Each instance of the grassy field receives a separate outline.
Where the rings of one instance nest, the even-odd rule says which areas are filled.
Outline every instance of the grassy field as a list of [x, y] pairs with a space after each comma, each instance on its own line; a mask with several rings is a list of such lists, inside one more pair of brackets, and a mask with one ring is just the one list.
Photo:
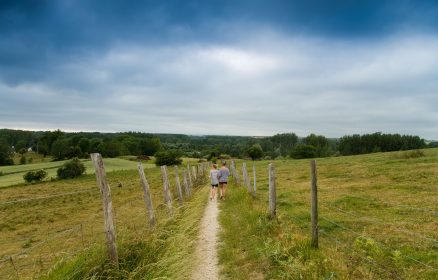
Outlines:
[[424, 150], [424, 156], [411, 152], [384, 153], [356, 156], [318, 159], [319, 223], [320, 249], [310, 248], [310, 173], [309, 160], [275, 161], [277, 189], [277, 219], [268, 219], [268, 182], [267, 173], [268, 161], [256, 161], [258, 187], [256, 197], [252, 198], [243, 187], [231, 185], [229, 196], [221, 206], [221, 223], [223, 230], [221, 236], [220, 261], [223, 265], [222, 271], [225, 279], [438, 279], [438, 149]]
[[[94, 175], [89, 174], [73, 180], [62, 180], [0, 189], [0, 279], [32, 278], [57, 279], [106, 279], [111, 278], [128, 279], [144, 279], [144, 274], [151, 278], [166, 277], [173, 279], [185, 279], [191, 274], [191, 257], [199, 221], [206, 203], [207, 189], [199, 189], [181, 208], [174, 202], [176, 208], [173, 218], [169, 219], [165, 205], [163, 204], [161, 174], [159, 168], [147, 168], [145, 172], [150, 185], [158, 223], [154, 231], [149, 231], [147, 216], [137, 170], [122, 170], [109, 172], [107, 163], [107, 177], [111, 187], [115, 216], [121, 269], [115, 272], [108, 264], [104, 250], [104, 240], [102, 210], [102, 204]], [[172, 193], [176, 196], [174, 178], [170, 176]], [[169, 168], [169, 174], [173, 174], [173, 170]], [[114, 169], [121, 167], [113, 164]]]
[[[49, 161], [51, 162], [46, 162], [27, 164], [23, 165], [3, 166], [0, 167], [0, 172], [2, 172], [4, 176], [0, 176], [0, 188], [13, 185], [22, 184], [25, 182], [23, 176], [26, 172], [36, 170], [44, 169], [48, 173], [47, 180], [50, 180], [50, 178], [56, 178], [56, 172], [59, 167], [63, 165], [65, 161]], [[108, 172], [119, 170], [132, 170], [136, 169], [137, 163], [133, 161], [119, 158], [108, 158], [104, 160], [105, 167]], [[94, 169], [92, 165], [91, 160], [83, 160], [84, 166], [85, 164], [87, 174], [94, 174]], [[150, 168], [155, 167], [154, 163], [143, 163], [144, 168]]]

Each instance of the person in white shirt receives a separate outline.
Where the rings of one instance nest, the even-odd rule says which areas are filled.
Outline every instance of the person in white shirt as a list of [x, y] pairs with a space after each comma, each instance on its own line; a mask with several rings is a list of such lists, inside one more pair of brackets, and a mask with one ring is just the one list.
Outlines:
[[219, 176], [219, 171], [217, 170], [217, 166], [216, 164], [212, 164], [212, 166], [210, 172], [211, 186], [211, 191], [210, 200], [213, 200], [215, 197], [219, 183], [218, 174]]

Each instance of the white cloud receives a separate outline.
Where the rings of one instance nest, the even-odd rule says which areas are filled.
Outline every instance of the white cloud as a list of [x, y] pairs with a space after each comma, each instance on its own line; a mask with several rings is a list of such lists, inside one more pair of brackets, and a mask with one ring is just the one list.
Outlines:
[[[59, 66], [51, 79], [14, 88], [0, 84], [0, 96], [9, 102], [10, 106], [2, 102], [0, 126], [12, 127], [18, 123], [30, 127], [52, 127], [108, 131], [136, 130], [156, 132], [208, 134], [268, 135], [283, 131], [294, 131], [302, 135], [313, 132], [335, 137], [347, 134], [379, 131], [417, 134], [423, 137], [438, 139], [438, 117], [435, 109], [438, 105], [438, 52], [438, 37], [403, 34], [380, 41], [363, 41], [349, 42], [300, 37], [289, 38], [269, 31], [225, 45], [187, 43], [179, 45], [149, 46], [122, 44], [113, 47], [109, 52], [98, 55], [94, 54]], [[24, 106], [32, 107], [32, 115], [22, 113], [19, 109]]]

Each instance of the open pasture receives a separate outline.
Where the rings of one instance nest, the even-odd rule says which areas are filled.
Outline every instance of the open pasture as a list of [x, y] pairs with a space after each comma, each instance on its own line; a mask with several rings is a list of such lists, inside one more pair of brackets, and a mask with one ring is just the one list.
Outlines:
[[[23, 176], [26, 172], [31, 171], [43, 169], [48, 173], [47, 179], [56, 178], [56, 173], [57, 169], [63, 165], [67, 161], [53, 161], [47, 162], [30, 164], [9, 166], [4, 166], [0, 167], [0, 172], [4, 173], [0, 178], [0, 188], [3, 187], [25, 183]], [[104, 160], [104, 161], [107, 172], [110, 172], [120, 170], [132, 170], [136, 169], [136, 162], [119, 158], [108, 158]], [[94, 174], [94, 170], [92, 166], [91, 160], [83, 160], [84, 166], [85, 164], [87, 174]], [[144, 163], [143, 166], [147, 168], [155, 167], [154, 163]]]
[[[268, 161], [256, 161], [257, 193], [254, 199], [247, 193], [246, 188], [230, 185], [230, 197], [222, 206], [221, 223], [224, 229], [222, 238], [225, 242], [220, 251], [221, 262], [225, 264], [224, 272], [230, 279], [251, 279], [263, 276], [268, 279], [438, 279], [438, 149], [423, 150], [425, 156], [409, 157], [407, 152], [383, 153], [346, 157], [317, 159], [319, 214], [319, 249], [310, 248], [311, 231], [310, 224], [310, 169], [309, 160], [297, 160], [273, 161], [276, 170], [277, 198], [277, 219], [268, 219]], [[248, 162], [249, 178], [252, 178], [252, 164]]]

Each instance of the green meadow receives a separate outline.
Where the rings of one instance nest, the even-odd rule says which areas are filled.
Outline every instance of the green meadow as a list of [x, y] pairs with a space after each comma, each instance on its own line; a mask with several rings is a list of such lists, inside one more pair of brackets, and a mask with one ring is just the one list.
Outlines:
[[[1, 166], [0, 171], [3, 174], [0, 178], [0, 188], [3, 187], [25, 183], [23, 176], [26, 172], [31, 171], [39, 170], [44, 169], [48, 174], [46, 181], [52, 178], [56, 178], [57, 174], [57, 169], [63, 165], [67, 161], [47, 161], [49, 162], [44, 162], [20, 165], [6, 166]], [[133, 170], [137, 168], [137, 164], [136, 161], [123, 159], [119, 158], [108, 158], [104, 159], [105, 169], [109, 172], [120, 170]], [[85, 164], [87, 174], [94, 174], [94, 169], [92, 165], [91, 160], [83, 160], [84, 166]], [[143, 163], [144, 168], [148, 168], [155, 167], [154, 163]]]
[[[277, 218], [269, 219], [268, 214], [268, 161], [256, 161], [257, 191], [255, 197], [247, 193], [246, 187], [230, 183], [226, 199], [220, 202], [220, 230], [219, 257], [222, 279], [438, 279], [438, 149], [427, 149], [420, 152], [400, 152], [317, 159], [319, 214], [319, 250], [310, 247], [310, 160], [271, 160], [275, 167], [277, 190]], [[155, 230], [150, 230], [135, 162], [123, 159], [105, 159], [108, 181], [111, 187], [116, 225], [120, 264], [119, 270], [115, 270], [106, 259], [101, 199], [91, 167], [88, 162], [87, 174], [77, 179], [48, 181], [0, 188], [0, 279], [188, 279], [193, 267], [193, 253], [199, 225], [208, 198], [208, 187], [201, 187], [181, 206], [174, 200], [175, 214], [171, 219], [164, 204], [160, 169], [144, 164], [146, 176], [150, 185], [158, 222]], [[172, 194], [176, 198], [174, 171], [169, 167], [169, 178]], [[13, 175], [28, 170], [28, 166], [13, 166], [18, 169]], [[249, 175], [252, 184], [252, 162], [247, 161]], [[237, 160], [236, 164], [241, 175], [242, 160]]]
[[[277, 219], [268, 219], [268, 161], [256, 161], [257, 191], [255, 198], [248, 194], [245, 187], [231, 185], [228, 199], [222, 204], [221, 223], [223, 230], [221, 234], [220, 261], [223, 265], [224, 279], [438, 279], [438, 148], [416, 152], [379, 153], [366, 155], [317, 159], [319, 214], [319, 250], [310, 247], [310, 169], [309, 160], [275, 161], [277, 192]], [[249, 177], [253, 176], [250, 164]]]

